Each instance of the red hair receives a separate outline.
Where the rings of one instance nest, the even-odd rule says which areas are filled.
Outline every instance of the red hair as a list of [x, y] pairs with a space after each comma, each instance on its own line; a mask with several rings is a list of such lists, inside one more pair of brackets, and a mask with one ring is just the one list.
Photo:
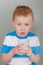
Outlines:
[[17, 6], [13, 13], [13, 19], [12, 17], [13, 21], [16, 15], [19, 16], [26, 16], [30, 14], [31, 14], [33, 18], [33, 13], [32, 9], [27, 6], [26, 6], [20, 5], [22, 6]]

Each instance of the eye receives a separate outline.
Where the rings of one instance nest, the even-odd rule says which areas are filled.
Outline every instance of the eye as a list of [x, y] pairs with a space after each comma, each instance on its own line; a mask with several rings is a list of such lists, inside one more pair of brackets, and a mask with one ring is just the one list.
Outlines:
[[19, 23], [18, 25], [20, 26], [22, 24]]
[[26, 23], [25, 25], [27, 26], [30, 25]]

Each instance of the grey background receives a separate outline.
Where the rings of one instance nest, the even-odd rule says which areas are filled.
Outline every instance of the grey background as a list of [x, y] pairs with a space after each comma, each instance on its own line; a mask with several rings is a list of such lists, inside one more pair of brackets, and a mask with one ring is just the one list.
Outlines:
[[[40, 39], [41, 46], [43, 46], [43, 42], [42, 44], [43, 40], [43, 0], [0, 0], [0, 49], [1, 49], [4, 38], [4, 37], [6, 33], [14, 30], [13, 25], [12, 27], [10, 20], [11, 22], [12, 16], [13, 11], [17, 5], [26, 5], [30, 6], [34, 13], [34, 19], [35, 23], [33, 29], [31, 31], [39, 35], [39, 39]], [[2, 58], [2, 54], [0, 52], [0, 65], [5, 65], [5, 63], [3, 63]], [[39, 63], [38, 64], [38, 65], [42, 65], [43, 63], [43, 55], [41, 55], [41, 58]], [[43, 52], [43, 47], [42, 50]]]

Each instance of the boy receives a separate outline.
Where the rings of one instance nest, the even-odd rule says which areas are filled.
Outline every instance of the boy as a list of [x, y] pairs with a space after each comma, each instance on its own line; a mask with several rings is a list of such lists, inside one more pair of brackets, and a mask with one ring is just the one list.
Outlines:
[[33, 13], [31, 9], [32, 8], [30, 8], [27, 6], [18, 6], [13, 13], [13, 17], [11, 22], [15, 29], [15, 31], [13, 32], [9, 32], [11, 33], [6, 34], [5, 39], [3, 43], [2, 50], [2, 54], [3, 52], [2, 57], [3, 61], [9, 65], [35, 65], [39, 62], [40, 58], [41, 48], [40, 47], [40, 43], [37, 35], [31, 32], [30, 31], [33, 26], [34, 22], [34, 18]]

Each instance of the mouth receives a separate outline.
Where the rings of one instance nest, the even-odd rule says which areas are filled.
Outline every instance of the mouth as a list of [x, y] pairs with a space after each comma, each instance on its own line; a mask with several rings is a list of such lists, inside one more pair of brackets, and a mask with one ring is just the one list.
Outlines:
[[24, 33], [26, 32], [21, 32], [22, 35], [26, 34]]

